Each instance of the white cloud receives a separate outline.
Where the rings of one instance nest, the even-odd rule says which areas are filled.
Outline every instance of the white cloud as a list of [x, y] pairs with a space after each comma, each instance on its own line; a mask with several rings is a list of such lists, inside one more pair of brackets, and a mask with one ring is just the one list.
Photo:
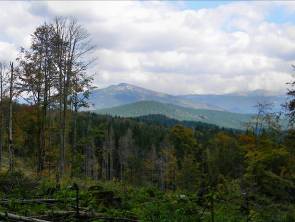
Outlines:
[[0, 42], [0, 61], [2, 61], [6, 63], [8, 63], [9, 60], [13, 60], [16, 57], [17, 53], [17, 48], [16, 50], [15, 45], [5, 42]]
[[292, 22], [278, 23], [269, 20], [269, 16], [274, 7], [286, 10], [291, 14], [295, 12], [295, 4], [291, 2], [287, 4], [278, 2], [234, 2], [214, 8], [194, 10], [182, 8], [181, 4], [166, 2], [142, 2], [126, 1], [120, 2], [80, 1], [49, 1], [47, 2], [0, 2], [0, 24], [2, 28], [0, 35], [0, 51], [2, 58], [11, 58], [20, 45], [28, 46], [30, 34], [38, 24], [55, 16], [75, 16], [88, 30], [97, 46], [95, 54], [98, 60], [92, 70], [96, 72], [95, 83], [101, 86], [122, 82], [129, 82], [145, 87], [174, 94], [183, 93], [220, 93], [261, 89], [280, 91], [284, 90], [292, 72], [290, 65], [295, 63], [295, 27]]

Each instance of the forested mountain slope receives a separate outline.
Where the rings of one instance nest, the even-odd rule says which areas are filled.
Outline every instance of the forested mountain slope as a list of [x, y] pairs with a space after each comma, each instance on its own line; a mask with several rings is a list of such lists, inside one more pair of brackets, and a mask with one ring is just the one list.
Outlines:
[[187, 108], [171, 104], [166, 104], [153, 101], [143, 101], [121, 106], [105, 109], [95, 111], [100, 114], [108, 114], [114, 116], [131, 117], [135, 117], [148, 115], [153, 114], [161, 114], [171, 118], [179, 120], [196, 121], [212, 124], [222, 127], [238, 129], [243, 129], [245, 123], [251, 119], [251, 115], [245, 114], [240, 114], [221, 111], [198, 109]]

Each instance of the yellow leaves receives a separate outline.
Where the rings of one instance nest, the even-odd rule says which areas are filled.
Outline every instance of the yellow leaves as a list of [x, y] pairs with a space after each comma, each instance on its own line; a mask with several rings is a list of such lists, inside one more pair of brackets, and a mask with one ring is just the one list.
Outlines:
[[196, 140], [194, 136], [193, 130], [191, 128], [187, 128], [179, 125], [175, 125], [171, 130], [170, 135], [171, 141], [172, 141], [175, 148], [178, 156], [183, 157], [183, 156], [185, 152], [189, 152], [195, 149], [197, 145], [197, 144]]
[[239, 139], [240, 143], [245, 144], [255, 144], [255, 137], [253, 135], [249, 135], [243, 134], [239, 136]]
[[277, 175], [278, 176], [283, 175], [281, 176], [288, 174], [287, 169], [290, 169], [289, 153], [286, 149], [285, 147], [271, 144], [269, 143], [264, 143], [258, 146], [256, 150], [248, 150], [248, 151], [245, 157], [246, 157], [248, 167], [248, 171], [252, 169], [259, 169], [266, 172], [270, 172]]
[[192, 141], [194, 135], [193, 134], [193, 130], [191, 128], [187, 128], [179, 125], [174, 126], [171, 130], [171, 136], [175, 138], [176, 139], [181, 139], [185, 141], [188, 141], [193, 143], [196, 141]]
[[285, 158], [287, 158], [289, 153], [288, 152], [285, 148], [276, 148], [274, 149], [265, 149], [253, 151], [249, 151], [246, 155], [246, 158], [252, 161], [256, 161], [257, 162], [259, 161], [265, 164], [270, 164], [274, 162], [285, 160]]
[[233, 139], [232, 137], [228, 135], [223, 132], [221, 132], [217, 134], [215, 138], [216, 142], [225, 144], [229, 144], [232, 140]]

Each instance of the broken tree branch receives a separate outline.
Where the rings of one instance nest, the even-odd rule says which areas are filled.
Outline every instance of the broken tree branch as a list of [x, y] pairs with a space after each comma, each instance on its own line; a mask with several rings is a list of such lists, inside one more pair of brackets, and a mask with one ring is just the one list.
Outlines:
[[[64, 202], [63, 200], [53, 199], [19, 199], [15, 200], [12, 200], [11, 202], [17, 203], [20, 204], [32, 204], [30, 203], [34, 204], [34, 203], [38, 204], [42, 203], [47, 204], [59, 203]], [[0, 199], [0, 204], [8, 204], [10, 201], [11, 200], [6, 199], [2, 199], [1, 201]], [[74, 198], [68, 198], [70, 199], [66, 199], [66, 201], [72, 201], [76, 199]]]
[[50, 222], [50, 221], [39, 219], [28, 217], [17, 215], [16, 214], [0, 212], [0, 217], [18, 221], [31, 222]]

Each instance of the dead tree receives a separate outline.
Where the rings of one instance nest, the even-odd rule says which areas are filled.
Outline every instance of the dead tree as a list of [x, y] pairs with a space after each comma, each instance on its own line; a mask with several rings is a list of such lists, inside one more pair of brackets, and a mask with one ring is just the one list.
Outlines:
[[14, 69], [13, 62], [11, 62], [10, 65], [10, 75], [9, 94], [9, 116], [8, 121], [9, 119], [8, 133], [9, 139], [8, 143], [9, 159], [9, 172], [13, 172], [14, 170], [14, 156], [13, 137], [13, 124], [12, 126], [13, 113], [12, 109], [13, 103], [14, 77]]
[[[94, 48], [90, 45], [89, 36], [82, 26], [77, 23], [74, 19], [61, 18], [57, 18], [54, 25], [55, 40], [53, 45], [55, 54], [55, 63], [58, 70], [58, 85], [57, 89], [58, 93], [59, 113], [60, 125], [60, 149], [59, 172], [59, 176], [62, 177], [65, 170], [65, 162], [66, 138], [68, 114], [73, 101], [71, 98], [76, 98], [77, 94], [85, 91], [85, 87], [84, 83], [89, 83], [88, 78], [86, 74], [86, 70], [90, 62], [84, 56]], [[76, 143], [72, 146], [75, 147]]]
[[4, 118], [3, 102], [4, 96], [4, 75], [5, 69], [3, 64], [1, 62], [0, 65], [0, 172], [2, 167], [2, 162], [3, 146], [4, 140], [3, 136]]

